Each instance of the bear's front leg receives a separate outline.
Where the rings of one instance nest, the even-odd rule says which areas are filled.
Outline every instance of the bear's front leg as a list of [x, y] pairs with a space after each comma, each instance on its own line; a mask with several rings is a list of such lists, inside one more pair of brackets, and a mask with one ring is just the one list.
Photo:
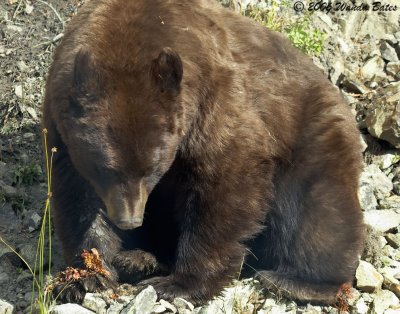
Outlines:
[[263, 216], [262, 204], [265, 204], [260, 196], [259, 201], [245, 197], [238, 191], [232, 194], [226, 193], [223, 198], [208, 192], [204, 193], [204, 199], [200, 194], [191, 193], [185, 202], [176, 202], [187, 206], [179, 209], [180, 232], [176, 253], [176, 261], [172, 272], [169, 276], [152, 278], [143, 282], [142, 285], [153, 285], [159, 294], [160, 298], [171, 300], [176, 297], [182, 297], [196, 303], [208, 300], [220, 292], [224, 286], [228, 285], [233, 279], [238, 277], [246, 252], [245, 248], [242, 243], [260, 230], [259, 222]]
[[121, 249], [121, 240], [117, 230], [109, 221], [102, 212], [103, 204], [89, 183], [81, 177], [74, 167], [65, 148], [61, 143], [58, 143], [59, 150], [54, 161], [52, 192], [52, 200], [56, 231], [62, 245], [67, 266], [79, 269], [87, 268], [81, 255], [85, 251], [90, 251], [96, 248], [107, 275], [95, 274], [87, 277], [75, 278], [70, 281], [58, 284], [54, 287], [53, 294], [60, 302], [66, 303], [70, 302], [81, 303], [86, 293], [98, 291], [110, 287], [115, 287], [118, 276], [112, 264], [112, 260]]

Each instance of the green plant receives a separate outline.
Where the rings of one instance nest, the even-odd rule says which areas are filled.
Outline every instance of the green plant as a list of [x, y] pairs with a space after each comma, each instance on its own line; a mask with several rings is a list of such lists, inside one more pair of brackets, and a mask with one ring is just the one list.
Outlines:
[[32, 185], [35, 181], [37, 181], [40, 175], [40, 169], [39, 167], [36, 163], [32, 162], [31, 163], [24, 165], [20, 165], [15, 168], [13, 172], [13, 183], [17, 185], [24, 184]]
[[[286, 8], [290, 5], [288, 1], [271, 0], [265, 0], [263, 1], [259, 1], [259, 5], [250, 5], [241, 13], [244, 15], [249, 17], [270, 29], [275, 31], [282, 32], [285, 26], [288, 22], [288, 16], [282, 12], [281, 8]], [[264, 5], [260, 4], [263, 3]]]
[[306, 16], [302, 19], [297, 21], [293, 24], [286, 27], [284, 32], [293, 44], [296, 47], [303, 51], [304, 53], [318, 56], [322, 52], [324, 44], [326, 38], [326, 34], [319, 30], [312, 27], [309, 16]]
[[291, 14], [292, 10], [292, 2], [285, 0], [259, 0], [258, 5], [250, 5], [241, 13], [244, 15], [249, 17], [258, 22], [262, 25], [272, 30], [280, 32], [287, 36], [294, 46], [298, 48], [306, 54], [318, 56], [322, 52], [326, 37], [325, 33], [313, 27], [311, 20], [312, 13], [306, 11], [301, 15], [298, 16]]
[[[46, 270], [44, 267], [45, 263], [45, 245], [46, 235], [48, 238], [48, 267], [47, 272], [50, 277], [51, 275], [51, 258], [52, 254], [51, 249], [52, 245], [51, 228], [51, 208], [50, 201], [52, 193], [51, 192], [52, 164], [54, 155], [57, 151], [56, 147], [51, 149], [51, 154], [49, 155], [47, 144], [47, 139], [46, 137], [47, 131], [45, 128], [43, 131], [44, 146], [46, 166], [47, 178], [47, 196], [43, 213], [43, 218], [38, 241], [34, 266], [33, 269], [29, 263], [19, 253], [0, 236], [0, 241], [18, 256], [27, 267], [33, 277], [32, 288], [31, 313], [32, 313], [36, 303], [39, 314], [47, 314], [53, 302], [51, 292], [46, 288], [47, 284], [45, 276]], [[35, 291], [38, 295], [37, 300], [35, 297]]]

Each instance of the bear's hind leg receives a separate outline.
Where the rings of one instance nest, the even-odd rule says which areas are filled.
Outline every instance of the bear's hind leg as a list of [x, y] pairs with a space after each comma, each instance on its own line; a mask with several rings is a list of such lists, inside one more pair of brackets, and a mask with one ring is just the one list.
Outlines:
[[282, 273], [275, 271], [259, 271], [255, 277], [266, 288], [276, 292], [277, 294], [285, 296], [291, 299], [295, 299], [301, 301], [310, 301], [319, 304], [334, 304], [336, 300], [336, 296], [339, 291], [340, 287], [338, 284], [310, 283], [297, 278], [292, 278], [290, 274]]
[[266, 261], [257, 267], [262, 270], [272, 270], [276, 272], [262, 272], [261, 274], [296, 298], [330, 304], [335, 299], [337, 290], [344, 284], [352, 282], [363, 244], [364, 228], [361, 209], [357, 198], [358, 178], [361, 167], [361, 153], [355, 148], [358, 132], [351, 136], [348, 120], [336, 118], [331, 121], [325, 117], [326, 123], [309, 126], [313, 133], [306, 136], [290, 165], [281, 165], [279, 173], [274, 178], [275, 188], [275, 198], [266, 222], [264, 253], [259, 255]]

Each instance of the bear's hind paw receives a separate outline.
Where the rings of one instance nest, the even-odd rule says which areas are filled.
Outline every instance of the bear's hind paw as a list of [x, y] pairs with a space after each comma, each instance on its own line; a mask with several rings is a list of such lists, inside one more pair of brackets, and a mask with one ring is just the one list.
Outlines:
[[154, 287], [157, 292], [159, 298], [169, 301], [173, 301], [177, 297], [183, 298], [188, 301], [195, 302], [195, 298], [191, 295], [187, 289], [178, 283], [174, 280], [173, 276], [167, 276], [163, 277], [154, 277], [140, 282], [137, 286], [145, 288], [150, 285]]

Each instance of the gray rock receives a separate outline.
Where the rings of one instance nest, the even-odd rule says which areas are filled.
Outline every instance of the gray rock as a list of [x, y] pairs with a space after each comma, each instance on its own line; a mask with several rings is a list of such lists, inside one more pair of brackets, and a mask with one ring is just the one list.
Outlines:
[[7, 168], [7, 164], [1, 161], [0, 162], [0, 179], [4, 179], [3, 178], [6, 174], [8, 170]]
[[94, 314], [95, 312], [89, 310], [77, 304], [73, 304], [69, 303], [67, 304], [57, 305], [53, 307], [50, 311], [50, 314]]
[[371, 187], [373, 189], [373, 193], [377, 199], [383, 199], [390, 194], [391, 190], [393, 189], [393, 185], [391, 180], [385, 175], [377, 165], [372, 164], [365, 167], [360, 177], [360, 185], [359, 183], [360, 188], [367, 186]]
[[14, 306], [11, 304], [5, 301], [0, 299], [0, 314], [13, 314], [14, 312]]
[[384, 140], [388, 142], [397, 148], [400, 148], [400, 106], [397, 105], [398, 99], [400, 99], [400, 86], [397, 82], [393, 84], [390, 84], [382, 90], [383, 99], [382, 102], [377, 102], [374, 106], [371, 111], [368, 112], [365, 119], [365, 123], [370, 134], [377, 138]]
[[344, 64], [342, 60], [336, 60], [330, 73], [330, 79], [333, 84], [338, 85], [340, 84], [343, 76], [344, 68]]
[[388, 234], [386, 235], [386, 239], [390, 246], [391, 245], [393, 248], [398, 249], [400, 246], [400, 234], [398, 233], [396, 234]]
[[107, 310], [106, 311], [107, 305], [106, 303], [100, 295], [91, 293], [86, 293], [86, 294], [83, 301], [82, 306], [88, 309], [93, 311], [98, 314], [106, 314]]
[[390, 62], [395, 62], [399, 61], [395, 49], [387, 43], [388, 42], [383, 41], [380, 46], [380, 50], [382, 58]]
[[361, 73], [364, 79], [371, 80], [378, 74], [382, 76], [386, 76], [384, 72], [384, 68], [385, 64], [383, 60], [380, 56], [374, 56], [365, 63], [361, 69]]
[[25, 72], [29, 69], [25, 62], [21, 60], [22, 61], [19, 61], [16, 63], [18, 68], [21, 72]]
[[352, 92], [361, 94], [365, 94], [369, 92], [369, 90], [359, 79], [355, 77], [353, 73], [352, 73], [347, 70], [345, 70], [345, 76], [342, 82], [343, 86], [350, 92]]
[[364, 212], [364, 220], [366, 224], [370, 226], [375, 230], [381, 232], [387, 232], [398, 227], [400, 223], [400, 215], [392, 210], [371, 210]]
[[358, 192], [358, 196], [360, 203], [361, 208], [362, 208], [367, 211], [376, 209], [378, 205], [377, 199], [376, 198], [374, 194], [374, 187], [369, 185], [362, 185], [361, 187], [360, 185]]
[[384, 314], [385, 310], [391, 307], [397, 306], [399, 304], [399, 300], [393, 292], [386, 290], [380, 290], [382, 291], [378, 291], [374, 298], [374, 313], [379, 314]]
[[11, 197], [15, 197], [17, 194], [17, 189], [15, 187], [8, 185], [1, 180], [0, 181], [0, 192], [3, 192], [6, 196]]
[[29, 132], [23, 134], [23, 139], [30, 141], [31, 141], [35, 140], [36, 136], [36, 134]]
[[41, 226], [42, 218], [40, 215], [35, 212], [33, 212], [28, 221], [28, 228], [29, 228], [31, 232], [36, 230]]
[[152, 286], [148, 286], [148, 287], [140, 292], [136, 297], [121, 313], [122, 314], [150, 314], [156, 305], [157, 298], [157, 294], [155, 290]]
[[393, 184], [393, 191], [396, 195], [400, 195], [400, 181], [396, 180], [398, 181], [394, 181]]
[[361, 260], [357, 268], [356, 273], [357, 288], [362, 291], [371, 293], [376, 291], [380, 289], [382, 285], [383, 281], [383, 276], [375, 269], [373, 265], [369, 263]]

